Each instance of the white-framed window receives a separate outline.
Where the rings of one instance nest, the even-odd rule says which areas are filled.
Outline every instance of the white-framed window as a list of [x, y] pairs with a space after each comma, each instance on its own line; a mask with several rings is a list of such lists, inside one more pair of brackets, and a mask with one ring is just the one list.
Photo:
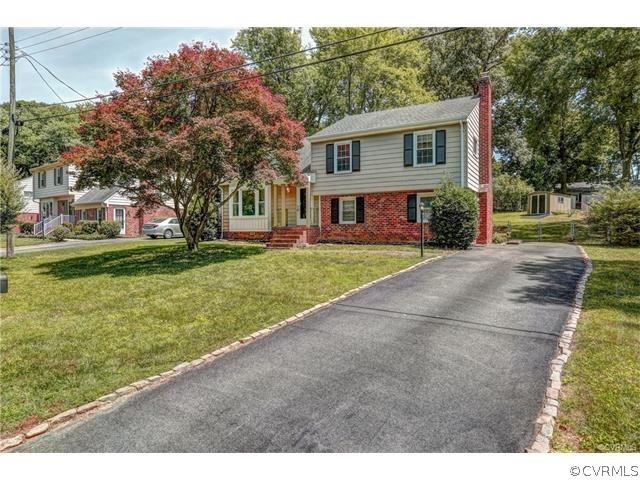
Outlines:
[[335, 160], [334, 171], [337, 173], [350, 173], [352, 170], [352, 156], [351, 158], [352, 149], [351, 142], [346, 142], [336, 143], [334, 147], [335, 148], [335, 152], [334, 156]]
[[46, 172], [38, 172], [38, 184], [39, 188], [45, 188], [46, 186]]
[[356, 197], [341, 197], [339, 203], [340, 208], [339, 213], [339, 223], [344, 224], [356, 224]]
[[54, 185], [62, 185], [63, 183], [63, 167], [59, 167], [54, 169]]
[[106, 218], [105, 208], [97, 208], [96, 211], [96, 220], [101, 221], [105, 220]]
[[560, 204], [564, 204], [564, 197], [560, 196], [558, 198], [558, 203]]
[[259, 189], [243, 189], [235, 192], [232, 198], [232, 217], [247, 217], [264, 216], [266, 209], [265, 191], [264, 187]]
[[433, 130], [414, 132], [414, 166], [429, 165], [435, 165], [435, 131]]
[[80, 220], [87, 220], [87, 211], [88, 210], [84, 209], [80, 211]]
[[418, 194], [418, 200], [417, 204], [418, 208], [417, 215], [417, 220], [419, 223], [421, 214], [420, 209], [422, 205], [424, 208], [423, 219], [424, 223], [430, 221], [432, 213], [432, 203], [434, 198], [434, 194]]

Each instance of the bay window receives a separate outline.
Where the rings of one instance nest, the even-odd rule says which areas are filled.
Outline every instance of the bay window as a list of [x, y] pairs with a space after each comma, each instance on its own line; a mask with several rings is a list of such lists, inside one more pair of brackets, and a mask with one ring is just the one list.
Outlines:
[[232, 217], [245, 217], [264, 216], [266, 210], [265, 191], [264, 187], [259, 189], [243, 189], [234, 193], [232, 200]]

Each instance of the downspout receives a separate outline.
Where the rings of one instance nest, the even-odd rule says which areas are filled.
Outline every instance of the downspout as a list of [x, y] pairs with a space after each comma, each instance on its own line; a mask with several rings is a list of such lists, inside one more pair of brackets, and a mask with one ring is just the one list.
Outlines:
[[460, 164], [461, 172], [461, 186], [464, 187], [466, 183], [465, 178], [465, 160], [467, 153], [464, 147], [464, 132], [463, 121], [461, 120], [459, 121], [460, 131], [460, 148], [461, 166]]

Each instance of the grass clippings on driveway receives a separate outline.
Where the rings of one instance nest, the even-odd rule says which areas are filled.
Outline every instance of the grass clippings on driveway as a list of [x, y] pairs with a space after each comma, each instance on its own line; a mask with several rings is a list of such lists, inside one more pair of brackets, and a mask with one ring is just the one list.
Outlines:
[[419, 261], [419, 255], [393, 255], [370, 252], [353, 255], [346, 246], [343, 251], [315, 249], [268, 251], [262, 245], [221, 242], [205, 244], [198, 254], [187, 254], [183, 240], [157, 242], [143, 241], [23, 254], [4, 262], [2, 267], [10, 277], [10, 292], [2, 297], [0, 327], [0, 422], [2, 435], [37, 423], [65, 410], [95, 399], [122, 386], [168, 369], [183, 361], [193, 359], [364, 283], [407, 267]]
[[587, 246], [586, 250], [593, 262], [593, 271], [587, 284], [582, 316], [577, 329], [572, 353], [566, 366], [560, 402], [560, 414], [552, 448], [559, 451], [640, 452], [640, 248], [622, 248], [599, 246]]

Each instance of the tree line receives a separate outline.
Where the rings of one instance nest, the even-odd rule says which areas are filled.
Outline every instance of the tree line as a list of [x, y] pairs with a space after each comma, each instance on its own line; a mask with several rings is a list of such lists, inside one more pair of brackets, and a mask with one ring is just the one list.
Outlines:
[[[264, 75], [264, 84], [285, 99], [287, 114], [303, 123], [308, 135], [347, 115], [434, 101], [475, 94], [480, 72], [490, 72], [494, 89], [494, 156], [500, 171], [522, 178], [536, 189], [564, 188], [573, 181], [638, 181], [640, 173], [640, 28], [543, 28], [527, 29], [505, 28], [466, 28], [439, 36], [294, 70], [287, 68], [436, 31], [428, 28], [398, 28], [306, 53], [301, 28], [247, 28], [237, 32], [231, 47], [250, 61], [262, 62], [255, 67]], [[16, 165], [21, 175], [26, 176], [30, 168], [56, 159], [63, 151], [80, 142], [76, 129], [80, 119], [74, 115], [24, 124], [19, 131], [16, 148]], [[308, 33], [315, 45], [329, 44], [378, 30], [373, 28], [311, 28]], [[39, 116], [69, 110], [64, 106], [22, 101], [17, 104], [22, 117]], [[0, 154], [6, 155], [6, 134], [0, 144]], [[7, 118], [8, 107], [0, 104], [0, 116]], [[271, 61], [263, 61], [290, 52], [301, 52]]]

